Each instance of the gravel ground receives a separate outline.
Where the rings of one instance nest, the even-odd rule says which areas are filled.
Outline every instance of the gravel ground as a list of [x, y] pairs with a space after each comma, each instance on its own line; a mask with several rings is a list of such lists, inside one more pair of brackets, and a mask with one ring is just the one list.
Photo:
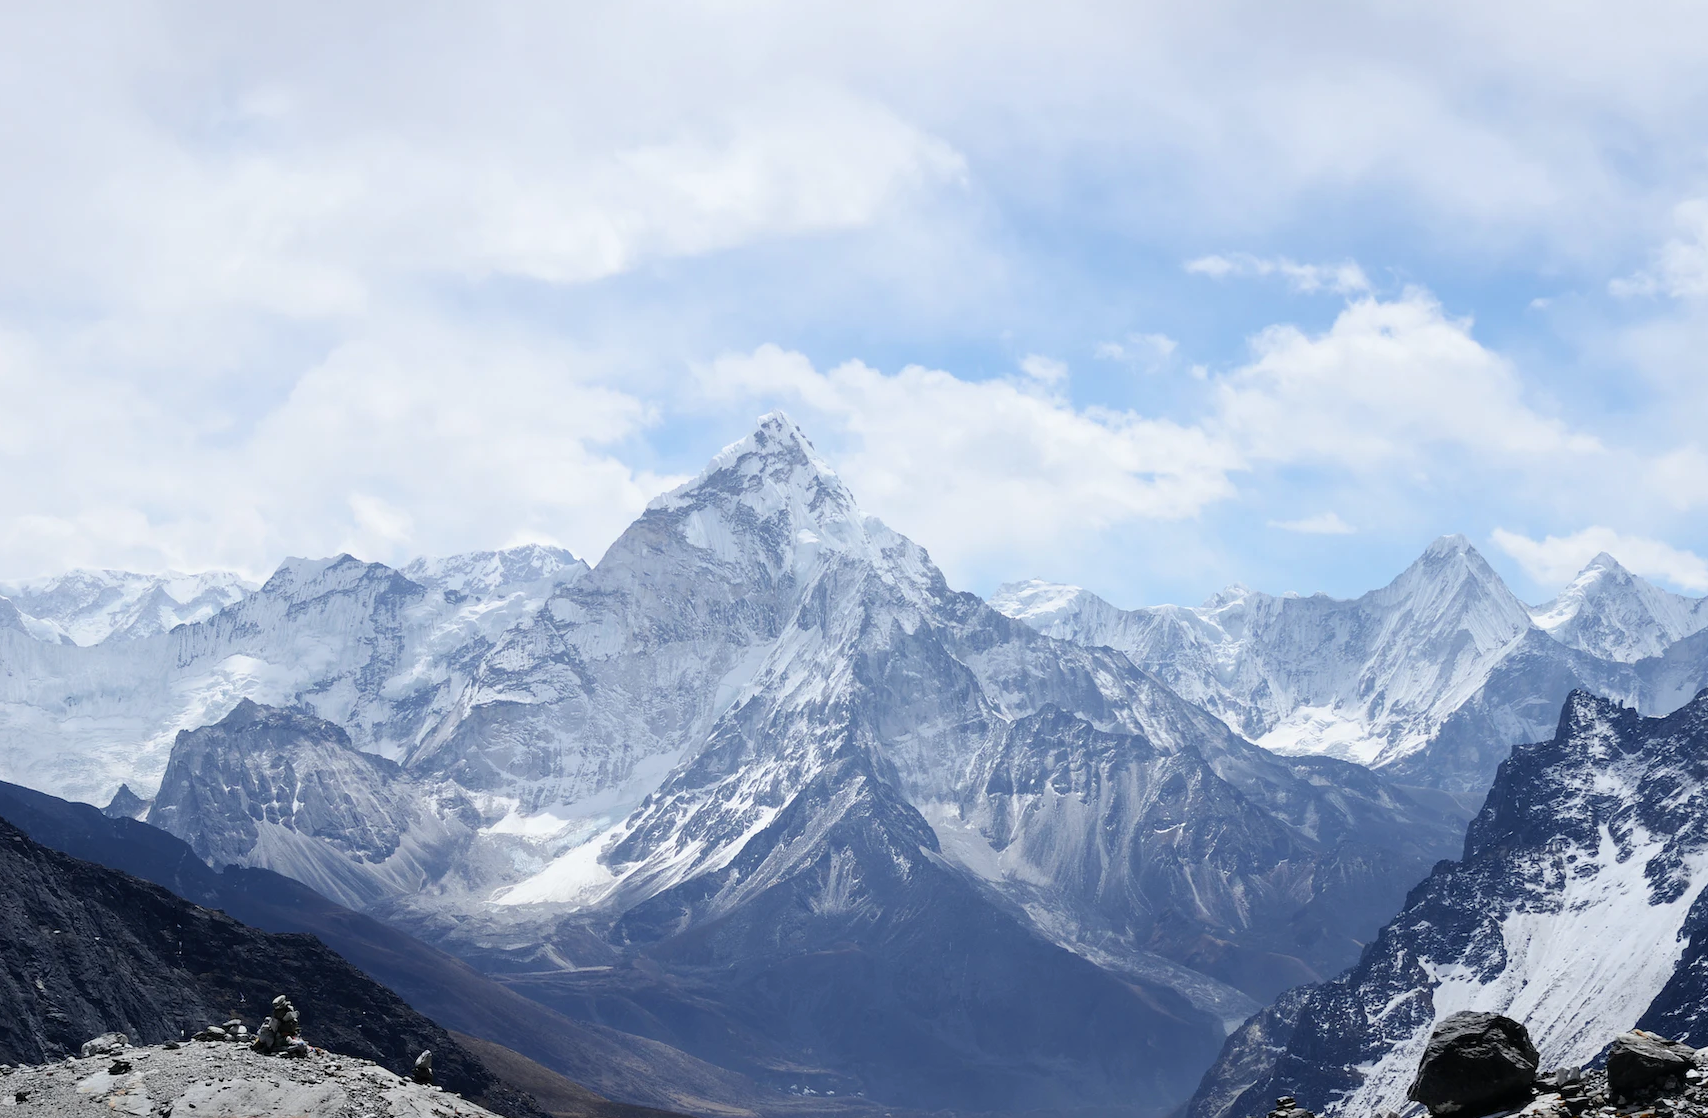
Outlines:
[[231, 1042], [190, 1042], [177, 1047], [155, 1046], [125, 1048], [116, 1055], [67, 1060], [56, 1064], [0, 1069], [0, 1112], [4, 1117], [130, 1115], [140, 1118], [494, 1118], [490, 1112], [455, 1095], [409, 1082], [370, 1062], [315, 1050], [305, 1060], [264, 1056]]

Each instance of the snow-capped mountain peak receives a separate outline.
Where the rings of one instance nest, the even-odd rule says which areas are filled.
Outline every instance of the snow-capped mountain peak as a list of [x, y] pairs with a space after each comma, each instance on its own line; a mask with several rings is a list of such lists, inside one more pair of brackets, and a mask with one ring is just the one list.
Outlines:
[[1253, 592], [1250, 588], [1239, 582], [1235, 582], [1205, 599], [1200, 608], [1207, 610], [1216, 610], [1237, 603], [1242, 602], [1251, 596]]
[[[760, 418], [757, 428], [747, 437], [724, 448], [696, 478], [650, 502], [646, 515], [668, 517], [688, 544], [722, 562], [745, 567], [757, 560], [774, 578], [792, 574], [799, 584], [826, 554], [851, 553], [885, 566], [884, 552], [900, 540], [888, 528], [863, 513], [845, 483], [818, 453], [802, 430], [785, 414], [777, 410]], [[613, 552], [624, 547], [620, 539]]]
[[1668, 592], [1631, 573], [1610, 554], [1603, 552], [1596, 555], [1555, 599], [1530, 610], [1535, 624], [1565, 645], [1610, 660], [1628, 663], [1663, 653], [1667, 646], [1708, 626], [1708, 599], [1695, 599]]
[[[649, 509], [675, 510], [700, 502], [708, 489], [737, 494], [756, 511], [773, 507], [776, 500], [799, 496], [810, 500], [814, 491], [823, 487], [851, 507], [854, 501], [833, 469], [817, 452], [803, 430], [782, 411], [774, 411], [760, 417], [755, 431], [722, 449], [695, 478], [651, 500]], [[749, 479], [761, 479], [761, 484], [749, 484]]]

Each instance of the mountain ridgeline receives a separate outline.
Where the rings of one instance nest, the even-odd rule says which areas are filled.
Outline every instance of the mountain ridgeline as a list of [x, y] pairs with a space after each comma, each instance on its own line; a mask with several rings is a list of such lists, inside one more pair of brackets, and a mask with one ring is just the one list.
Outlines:
[[1566, 695], [1576, 688], [1615, 697], [1653, 715], [1675, 711], [1708, 682], [1708, 601], [1671, 594], [1632, 576], [1611, 555], [1599, 554], [1556, 600], [1533, 608], [1520, 603], [1466, 538], [1442, 537], [1390, 585], [1353, 600], [1267, 595], [1235, 585], [1196, 608], [1161, 606], [1122, 611], [1083, 589], [1036, 581], [1006, 585], [991, 598], [993, 606], [1051, 636], [1119, 649], [1188, 699], [1213, 711], [1250, 740], [1281, 753], [1338, 756], [1368, 764], [1400, 782], [1448, 791], [1474, 809], [1511, 746], [1546, 736]]
[[287, 561], [262, 587], [174, 628], [93, 642], [59, 640], [25, 608], [0, 618], [0, 776], [100, 802], [169, 830], [209, 863], [275, 871], [460, 957], [515, 994], [589, 1028], [609, 1028], [752, 1086], [764, 1097], [831, 1107], [1164, 1114], [1186, 1101], [1220, 1050], [1224, 1102], [1274, 1078], [1259, 1053], [1293, 1034], [1304, 995], [1283, 992], [1326, 982], [1356, 963], [1435, 864], [1464, 850], [1464, 825], [1512, 745], [1542, 737], [1573, 687], [1670, 714], [1702, 686], [1708, 612], [1599, 559], [1553, 604], [1524, 607], [1463, 538], [1443, 538], [1392, 585], [1352, 602], [1228, 591], [1197, 609], [1117, 610], [1080, 590], [1035, 583], [1006, 588], [989, 603], [951, 588], [922, 548], [865, 513], [794, 423], [775, 413], [688, 483], [654, 501], [592, 567], [557, 549], [534, 547], [387, 567], [350, 558]]

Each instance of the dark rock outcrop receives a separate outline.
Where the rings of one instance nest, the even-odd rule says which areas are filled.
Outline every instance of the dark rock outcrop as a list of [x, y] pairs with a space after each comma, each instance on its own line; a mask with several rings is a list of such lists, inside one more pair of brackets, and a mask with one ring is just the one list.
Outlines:
[[1651, 1098], [1663, 1091], [1675, 1092], [1684, 1085], [1685, 1073], [1696, 1067], [1696, 1050], [1690, 1047], [1646, 1032], [1627, 1032], [1615, 1038], [1608, 1052], [1606, 1063], [1609, 1093], [1617, 1100], [1641, 1100]]
[[1523, 1024], [1494, 1013], [1461, 1012], [1452, 1014], [1435, 1027], [1423, 1055], [1416, 1077], [1408, 1091], [1408, 1099], [1425, 1104], [1434, 1115], [1450, 1114], [1473, 1118], [1525, 1101], [1536, 1078], [1539, 1056]]

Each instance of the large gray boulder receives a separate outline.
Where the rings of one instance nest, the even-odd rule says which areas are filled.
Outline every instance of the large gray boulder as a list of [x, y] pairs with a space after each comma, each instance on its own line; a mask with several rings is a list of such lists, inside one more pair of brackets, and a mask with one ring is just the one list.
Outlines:
[[84, 1058], [113, 1055], [130, 1046], [128, 1037], [123, 1032], [109, 1031], [83, 1043], [80, 1049], [80, 1055]]
[[1425, 1104], [1433, 1115], [1451, 1115], [1455, 1118], [1477, 1118], [1527, 1101], [1536, 1078], [1539, 1056], [1522, 1023], [1494, 1013], [1458, 1012], [1438, 1023], [1428, 1042], [1415, 1079], [1408, 1091], [1408, 1099]]
[[1634, 1031], [1618, 1035], [1610, 1047], [1606, 1063], [1609, 1093], [1616, 1100], [1646, 1099], [1662, 1091], [1676, 1090], [1683, 1086], [1685, 1073], [1696, 1065], [1696, 1051], [1690, 1046], [1670, 1041], [1651, 1033]]

